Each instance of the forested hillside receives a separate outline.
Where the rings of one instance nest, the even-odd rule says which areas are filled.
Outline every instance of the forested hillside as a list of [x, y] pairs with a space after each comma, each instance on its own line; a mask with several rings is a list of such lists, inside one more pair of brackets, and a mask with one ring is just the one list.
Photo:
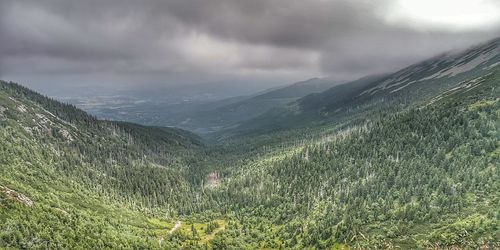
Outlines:
[[[148, 222], [147, 215], [156, 207], [167, 207], [164, 212], [177, 215], [178, 211], [189, 211], [191, 204], [181, 202], [192, 196], [190, 179], [186, 176], [188, 165], [194, 166], [193, 162], [187, 163], [192, 157], [193, 151], [202, 146], [200, 139], [191, 133], [174, 129], [145, 127], [133, 124], [100, 121], [70, 105], [63, 104], [42, 96], [16, 84], [0, 81], [0, 152], [1, 220], [0, 246], [10, 246], [26, 248], [62, 248], [79, 246], [85, 248], [104, 247], [143, 247], [157, 242], [151, 237], [152, 231], [144, 229], [155, 225]], [[26, 196], [29, 204], [17, 198]], [[177, 204], [170, 209], [167, 204]], [[136, 235], [131, 238], [124, 235]]]
[[[297, 119], [289, 120], [289, 113], [271, 123], [276, 117], [270, 115], [259, 124], [278, 124], [273, 128], [253, 126], [246, 131], [220, 140], [218, 144], [209, 145], [193, 134], [181, 130], [99, 120], [70, 105], [63, 104], [42, 96], [14, 83], [0, 82], [0, 248], [65, 248], [264, 249], [400, 248], [405, 249], [434, 248], [500, 248], [500, 186], [499, 177], [500, 155], [500, 65], [494, 63], [498, 56], [483, 60], [473, 68], [452, 76], [442, 72], [492, 51], [485, 49], [462, 56], [435, 70], [440, 76], [431, 80], [414, 81], [413, 74], [406, 80], [401, 72], [415, 72], [414, 68], [401, 71], [383, 79], [361, 79], [353, 85], [342, 85], [294, 103]], [[380, 83], [395, 76], [408, 85], [399, 92]], [[282, 121], [296, 121], [290, 126], [284, 126]]]
[[[284, 246], [327, 248], [338, 241], [362, 248], [398, 246], [404, 248], [458, 247], [462, 248], [499, 247], [499, 187], [498, 175], [500, 140], [500, 75], [498, 67], [484, 76], [467, 80], [419, 105], [394, 113], [379, 112], [368, 120], [347, 126], [340, 125], [335, 132], [325, 131], [321, 136], [292, 145], [283, 146], [280, 139], [275, 139], [276, 151], [271, 152], [236, 172], [227, 182], [229, 192], [247, 206], [255, 206], [257, 213], [267, 215], [270, 221], [287, 221], [277, 232], [278, 237], [291, 237]], [[254, 139], [273, 143], [265, 135]], [[289, 136], [296, 136], [299, 132], [290, 132]]]
[[[320, 210], [310, 230], [319, 230], [314, 235], [324, 232], [322, 228], [336, 227], [331, 233], [343, 241], [361, 238], [369, 244], [395, 236], [397, 242], [404, 238], [413, 243], [431, 242], [437, 245], [466, 244], [483, 237], [482, 242], [498, 239], [498, 214], [495, 210], [498, 203], [498, 149], [499, 145], [498, 92], [492, 92], [493, 86], [476, 86], [466, 82], [462, 87], [449, 94], [448, 100], [435, 102], [427, 107], [413, 108], [402, 113], [381, 115], [373, 120], [348, 129], [339, 136], [327, 139], [333, 141], [307, 146], [298, 154], [274, 166], [268, 172], [274, 177], [270, 186], [279, 187], [276, 191], [284, 197], [296, 197], [294, 203], [302, 203], [305, 212], [312, 208]], [[495, 94], [488, 98], [462, 95], [470, 89]], [[483, 81], [496, 81], [498, 87], [498, 78], [488, 79]], [[320, 239], [312, 239], [319, 244]]]

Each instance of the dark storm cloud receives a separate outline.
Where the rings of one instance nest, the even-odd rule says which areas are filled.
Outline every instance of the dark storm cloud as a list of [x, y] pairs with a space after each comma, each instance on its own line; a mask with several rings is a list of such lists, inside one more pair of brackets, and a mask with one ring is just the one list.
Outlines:
[[36, 74], [65, 75], [86, 75], [86, 79], [98, 79], [112, 83], [119, 81], [111, 76], [140, 75], [143, 82], [178, 80], [184, 77], [193, 78], [197, 81], [206, 78], [213, 80], [226, 77], [265, 78], [306, 78], [318, 75], [329, 75], [344, 79], [396, 69], [421, 59], [446, 50], [467, 46], [499, 35], [497, 28], [460, 30], [390, 23], [384, 17], [394, 0], [371, 1], [367, 0], [240, 0], [48, 0], [0, 0], [0, 73], [8, 76]]
[[329, 1], [273, 0], [234, 1], [222, 0], [209, 1], [199, 0], [187, 0], [185, 1], [177, 1], [172, 4], [162, 2], [173, 16], [190, 26], [218, 36], [230, 39], [235, 39], [245, 42], [297, 47], [316, 48], [322, 44], [328, 43], [336, 34], [340, 34], [364, 27], [373, 17], [371, 12], [375, 6], [367, 2], [362, 5], [356, 4], [352, 1]]

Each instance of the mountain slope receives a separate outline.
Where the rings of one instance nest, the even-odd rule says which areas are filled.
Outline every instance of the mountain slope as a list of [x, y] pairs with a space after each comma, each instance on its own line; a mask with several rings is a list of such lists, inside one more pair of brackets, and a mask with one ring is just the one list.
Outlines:
[[[151, 228], [159, 227], [149, 221], [154, 217], [138, 211], [138, 207], [151, 209], [162, 204], [179, 204], [172, 207], [171, 213], [192, 209], [193, 205], [179, 202], [190, 197], [191, 185], [186, 175], [187, 162], [195, 150], [202, 145], [198, 137], [188, 132], [164, 128], [150, 128], [134, 124], [100, 121], [71, 106], [54, 101], [13, 83], [0, 82], [0, 178], [0, 247], [43, 248], [148, 248], [157, 243]], [[176, 192], [164, 192], [175, 188]]]
[[321, 124], [342, 121], [347, 117], [351, 119], [356, 116], [360, 117], [384, 109], [392, 109], [398, 106], [410, 105], [430, 97], [462, 81], [482, 75], [486, 72], [499, 66], [500, 60], [500, 39], [496, 39], [489, 42], [459, 53], [448, 53], [408, 67], [389, 75], [379, 78], [363, 78], [359, 80], [334, 87], [322, 93], [304, 97], [286, 107], [268, 112], [241, 125], [227, 134], [259, 133], [257, 131], [271, 131], [303, 127], [313, 124]]
[[[321, 249], [330, 247], [339, 242], [361, 249], [398, 247], [404, 249], [445, 248], [496, 248], [500, 246], [499, 216], [498, 205], [500, 189], [498, 168], [500, 161], [500, 66], [480, 76], [456, 84], [452, 87], [408, 108], [401, 108], [394, 112], [377, 113], [360, 122], [346, 126], [332, 126], [330, 131], [317, 127], [298, 133], [291, 131], [252, 136], [248, 141], [266, 140], [267, 154], [261, 154], [262, 159], [236, 171], [234, 178], [224, 183], [235, 195], [240, 192], [244, 193], [241, 198], [261, 209], [260, 214], [279, 215], [281, 221], [290, 221], [279, 231], [283, 235], [293, 235], [290, 245], [298, 249], [310, 247]], [[285, 143], [279, 138], [296, 138], [295, 143]], [[313, 132], [320, 136], [305, 137]]]

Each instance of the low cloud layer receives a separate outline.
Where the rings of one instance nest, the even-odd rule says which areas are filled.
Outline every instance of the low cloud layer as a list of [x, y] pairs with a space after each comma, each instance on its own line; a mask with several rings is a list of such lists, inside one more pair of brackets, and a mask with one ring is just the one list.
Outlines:
[[66, 0], [1, 0], [0, 8], [0, 77], [23, 81], [39, 81], [43, 84], [53, 83], [122, 86], [142, 84], [167, 84], [205, 82], [234, 79], [266, 81], [277, 83], [327, 75], [339, 79], [350, 79], [369, 74], [391, 71], [444, 51], [466, 47], [500, 35], [500, 17], [495, 17], [494, 13], [500, 13], [500, 4], [494, 0], [468, 1], [470, 6], [462, 4], [446, 5], [450, 0], [421, 1], [421, 5], [416, 6], [406, 0], [251, 0]]

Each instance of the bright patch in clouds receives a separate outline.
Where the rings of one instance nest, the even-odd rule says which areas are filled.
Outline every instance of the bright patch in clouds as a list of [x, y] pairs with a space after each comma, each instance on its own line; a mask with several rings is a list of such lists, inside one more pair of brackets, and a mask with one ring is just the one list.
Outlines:
[[418, 27], [425, 27], [446, 28], [458, 30], [469, 29], [486, 29], [494, 25], [500, 24], [500, 1], [496, 0], [396, 0], [390, 9], [386, 17], [389, 22], [394, 23], [403, 23]]

